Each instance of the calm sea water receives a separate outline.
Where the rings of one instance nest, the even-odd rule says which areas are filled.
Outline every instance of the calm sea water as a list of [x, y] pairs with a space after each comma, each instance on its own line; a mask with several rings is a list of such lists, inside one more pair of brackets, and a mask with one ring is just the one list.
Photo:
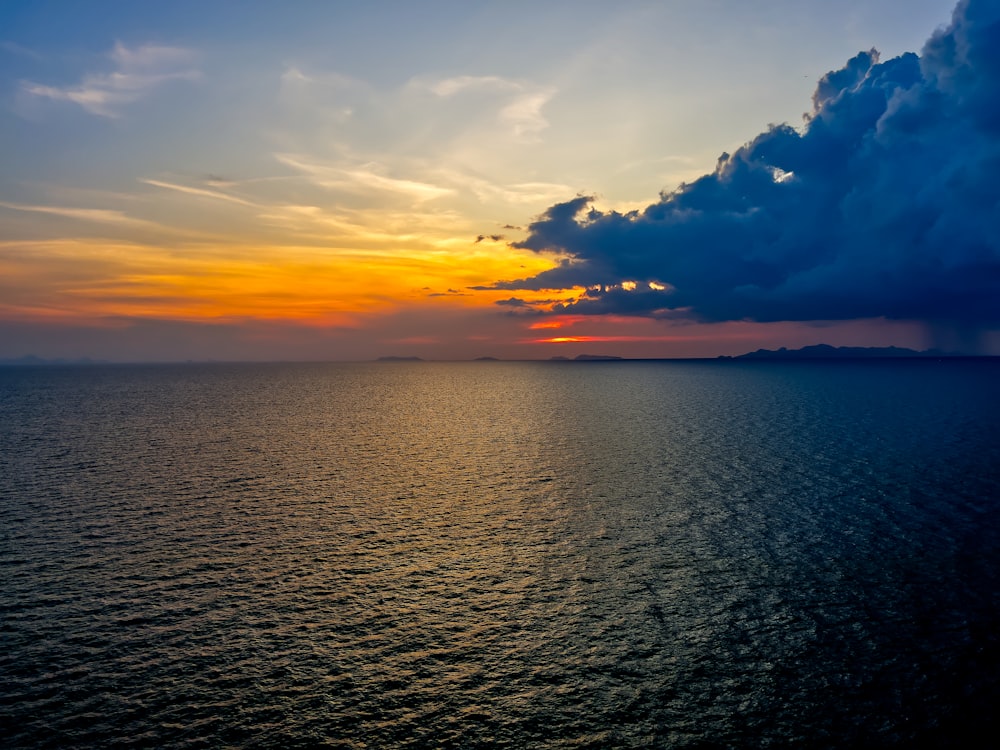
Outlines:
[[526, 748], [863, 747], [959, 746], [982, 730], [996, 731], [1000, 690], [1000, 364], [979, 360], [824, 363], [417, 363], [0, 368], [0, 745], [11, 748], [132, 747]]

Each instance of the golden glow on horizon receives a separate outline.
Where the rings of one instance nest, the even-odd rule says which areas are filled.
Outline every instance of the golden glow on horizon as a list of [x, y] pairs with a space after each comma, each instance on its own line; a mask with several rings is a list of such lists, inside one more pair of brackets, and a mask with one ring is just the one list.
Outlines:
[[577, 336], [567, 336], [527, 340], [526, 343], [541, 344], [592, 343], [626, 343], [649, 342], [662, 342], [666, 343], [687, 341], [692, 340], [692, 336], [670, 335], [581, 335]]
[[[494, 303], [511, 296], [509, 291], [470, 289], [475, 286], [487, 286], [498, 279], [534, 274], [552, 266], [551, 262], [528, 251], [517, 251], [503, 246], [486, 249], [457, 240], [444, 247], [416, 249], [387, 245], [374, 250], [307, 246], [186, 244], [167, 247], [92, 238], [0, 242], [0, 268], [5, 273], [0, 285], [4, 300], [0, 316], [25, 320], [80, 316], [90, 318], [121, 316], [179, 320], [217, 320], [256, 319], [296, 321], [306, 325], [357, 326], [357, 316], [384, 313], [413, 305], [495, 309]], [[550, 295], [529, 292], [519, 296], [529, 302], [543, 301]]]
[[[342, 159], [326, 160], [305, 155], [275, 154], [276, 161], [294, 173], [240, 179], [221, 177], [198, 179], [167, 173], [136, 177], [141, 187], [132, 193], [73, 188], [51, 193], [48, 201], [0, 202], [0, 229], [9, 239], [0, 243], [0, 317], [24, 322], [63, 319], [98, 321], [116, 317], [198, 322], [273, 321], [320, 327], [364, 327], [366, 318], [390, 316], [403, 309], [441, 315], [452, 309], [504, 313], [496, 303], [511, 299], [511, 291], [488, 289], [499, 280], [532, 277], [554, 266], [555, 260], [527, 250], [513, 249], [504, 238], [498, 219], [483, 220], [481, 207], [469, 214], [470, 195], [458, 178], [433, 169], [392, 170], [374, 160], [348, 168]], [[542, 308], [551, 303], [552, 292], [517, 292], [517, 299]], [[503, 215], [506, 207], [493, 203], [488, 210]], [[553, 196], [539, 196], [541, 207]]]

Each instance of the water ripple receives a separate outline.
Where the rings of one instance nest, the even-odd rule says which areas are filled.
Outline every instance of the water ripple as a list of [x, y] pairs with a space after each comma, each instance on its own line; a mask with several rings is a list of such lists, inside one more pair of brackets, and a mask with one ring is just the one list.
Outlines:
[[994, 726], [992, 709], [1000, 695], [1000, 516], [1000, 400], [994, 363], [843, 364], [541, 363], [34, 368], [0, 370], [0, 740], [9, 747], [760, 747], [950, 746]]

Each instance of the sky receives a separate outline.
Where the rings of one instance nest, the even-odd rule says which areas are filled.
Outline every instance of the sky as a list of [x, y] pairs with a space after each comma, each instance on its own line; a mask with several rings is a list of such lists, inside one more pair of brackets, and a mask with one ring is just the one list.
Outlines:
[[119, 360], [365, 360], [389, 355], [442, 359], [571, 357], [583, 353], [638, 357], [697, 357], [812, 344], [895, 346], [1000, 354], [1000, 43], [1000, 3], [990, 0], [816, 0], [559, 2], [136, 2], [6, 0], [0, 13], [0, 355]]

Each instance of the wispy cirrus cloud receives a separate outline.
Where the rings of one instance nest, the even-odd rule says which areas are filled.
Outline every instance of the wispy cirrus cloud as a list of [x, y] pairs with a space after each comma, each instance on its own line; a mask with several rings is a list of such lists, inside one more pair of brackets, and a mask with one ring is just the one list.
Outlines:
[[513, 97], [498, 110], [498, 120], [510, 127], [514, 137], [531, 140], [537, 137], [538, 133], [548, 127], [549, 122], [542, 114], [542, 109], [553, 97], [557, 92], [554, 87], [545, 87], [497, 76], [481, 76], [463, 75], [430, 82], [419, 82], [435, 95], [444, 98], [448, 98], [467, 92], [497, 92]]
[[250, 201], [220, 190], [211, 190], [203, 188], [198, 188], [160, 180], [144, 178], [140, 182], [156, 187], [175, 191], [199, 197], [202, 197], [234, 203], [241, 205], [252, 207], [257, 205]]
[[130, 49], [118, 41], [110, 54], [111, 59], [115, 61], [122, 70], [186, 68], [193, 63], [195, 56], [192, 50], [185, 48], [161, 45], [149, 44]]
[[497, 76], [478, 76], [464, 75], [439, 80], [428, 84], [429, 90], [437, 96], [448, 97], [467, 90], [485, 90], [518, 91], [523, 90], [523, 85], [512, 80]]
[[119, 118], [123, 107], [144, 97], [153, 89], [167, 82], [181, 80], [192, 81], [201, 77], [201, 73], [195, 66], [197, 54], [187, 48], [148, 44], [133, 48], [117, 43], [108, 55], [115, 67], [110, 72], [85, 74], [79, 82], [67, 85], [50, 85], [29, 81], [22, 82], [24, 92], [37, 97], [76, 104], [91, 114], [109, 118]]
[[224, 236], [208, 234], [204, 231], [159, 221], [154, 218], [142, 218], [117, 209], [68, 206], [0, 201], [0, 214], [3, 209], [24, 213], [55, 217], [91, 225], [93, 229], [83, 231], [79, 234], [75, 231], [68, 236], [63, 233], [63, 229], [53, 222], [37, 225], [41, 231], [35, 235], [47, 237], [46, 241], [73, 240], [89, 236], [114, 237], [126, 237], [135, 242], [145, 242], [153, 245], [180, 239], [221, 242]]
[[[325, 192], [341, 194], [340, 205], [355, 208], [376, 197], [380, 210], [434, 206], [493, 215], [499, 203], [540, 209], [579, 187], [539, 178], [544, 170], [536, 166], [526, 169], [518, 163], [526, 148], [541, 141], [539, 136], [549, 125], [545, 109], [558, 91], [547, 83], [497, 75], [415, 76], [398, 88], [384, 89], [335, 71], [313, 69], [308, 64], [287, 64], [282, 74], [273, 158], [294, 172], [287, 179], [299, 179]], [[295, 202], [325, 200], [305, 192]]]
[[542, 109], [555, 94], [555, 89], [549, 88], [520, 96], [501, 110], [500, 119], [511, 127], [514, 135], [519, 138], [535, 139], [538, 134], [549, 126], [549, 122], [542, 114]]
[[494, 205], [498, 203], [507, 203], [513, 205], [525, 205], [550, 203], [574, 191], [573, 187], [564, 183], [534, 181], [530, 182], [515, 182], [509, 183], [491, 179], [467, 169], [449, 168], [439, 168], [437, 171], [443, 179], [471, 193], [482, 204]]
[[452, 194], [453, 189], [422, 181], [387, 176], [379, 172], [379, 165], [370, 163], [354, 166], [331, 165], [317, 162], [302, 156], [291, 154], [276, 154], [275, 158], [280, 162], [301, 172], [317, 185], [327, 189], [335, 189], [353, 192], [374, 192], [393, 193], [408, 197], [418, 202], [426, 201]]
[[0, 50], [8, 54], [37, 61], [43, 60], [43, 56], [37, 52], [27, 47], [8, 40], [0, 41]]
[[40, 213], [89, 222], [138, 228], [156, 228], [160, 225], [145, 220], [131, 217], [119, 210], [83, 208], [22, 204], [0, 201], [0, 207], [21, 212]]

